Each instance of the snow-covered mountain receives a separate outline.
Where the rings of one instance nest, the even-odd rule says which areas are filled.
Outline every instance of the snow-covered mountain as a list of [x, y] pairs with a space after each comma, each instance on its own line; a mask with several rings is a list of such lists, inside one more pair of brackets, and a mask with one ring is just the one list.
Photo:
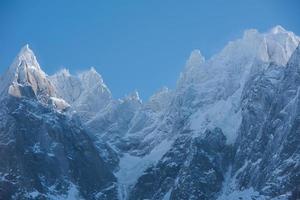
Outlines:
[[158, 199], [220, 199], [295, 199], [300, 191], [300, 146], [298, 96], [300, 80], [300, 38], [280, 26], [276, 26], [268, 32], [262, 34], [253, 29], [245, 31], [243, 37], [228, 43], [222, 51], [211, 58], [205, 59], [199, 50], [192, 51], [173, 91], [164, 87], [143, 103], [136, 91], [120, 99], [115, 99], [99, 74], [92, 68], [88, 71], [75, 75], [70, 74], [66, 68], [51, 76], [42, 71], [33, 53], [26, 45], [21, 51], [9, 69], [0, 79], [0, 155], [6, 160], [0, 162], [0, 198], [25, 199], [67, 199], [117, 199], [121, 200]]
[[112, 97], [111, 93], [107, 87], [104, 83], [102, 77], [96, 72], [94, 68], [91, 68], [90, 70], [77, 75], [78, 76], [71, 75], [67, 69], [64, 69], [50, 77], [50, 80], [53, 84], [60, 98], [64, 99], [72, 106], [72, 110], [77, 112], [81, 116], [83, 121], [87, 121], [93, 117], [102, 110], [106, 108], [111, 101]]
[[40, 102], [46, 104], [53, 104], [57, 108], [61, 110], [68, 108], [69, 106], [63, 99], [57, 98], [57, 94], [52, 83], [51, 83], [46, 74], [42, 70], [39, 65], [33, 52], [29, 48], [26, 44], [21, 50], [8, 70], [1, 78], [0, 99], [8, 96], [18, 97], [19, 98], [24, 97], [36, 99]]
[[1, 77], [0, 124], [0, 199], [93, 199], [96, 197], [102, 199], [113, 199], [117, 197], [116, 179], [97, 150], [86, 130], [83, 129], [80, 121], [71, 118], [67, 111], [70, 106], [64, 99], [60, 98], [58, 91], [48, 77], [41, 69], [32, 51], [26, 45], [20, 52], [17, 57], [4, 76]]
[[[258, 164], [259, 159], [263, 160], [262, 155], [268, 156], [271, 149], [264, 149], [256, 159], [249, 159], [258, 153], [257, 146], [265, 147], [267, 140], [262, 141], [261, 137], [272, 137], [272, 131], [266, 131], [263, 136], [260, 129], [255, 127], [263, 124], [269, 114], [269, 107], [265, 108], [265, 104], [270, 105], [280, 89], [279, 85], [290, 64], [290, 57], [294, 58], [299, 44], [299, 37], [278, 26], [266, 33], [260, 33], [255, 30], [245, 31], [243, 38], [229, 43], [221, 52], [210, 59], [205, 61], [199, 50], [193, 51], [179, 80], [170, 105], [164, 115], [164, 121], [151, 134], [153, 139], [148, 142], [146, 148], [164, 139], [169, 141], [175, 140], [170, 149], [162, 154], [162, 158], [151, 164], [134, 185], [132, 189], [129, 185], [129, 199], [216, 199], [217, 197], [225, 199], [238, 199], [240, 194], [242, 198], [259, 198], [266, 199], [277, 196], [286, 195], [299, 186], [299, 182], [278, 183], [280, 177], [274, 175], [272, 182], [267, 179], [254, 179], [253, 174], [257, 175], [259, 171], [261, 176], [266, 175], [266, 171], [276, 169], [286, 161], [282, 160], [274, 167], [264, 165], [260, 168], [253, 170]], [[298, 167], [297, 163], [290, 172], [281, 172], [287, 174], [286, 178], [289, 179], [295, 175]], [[286, 158], [292, 159], [295, 155], [298, 164], [299, 160], [298, 154], [291, 151]], [[207, 147], [206, 143], [214, 146], [215, 141], [221, 148], [215, 147]], [[289, 127], [290, 122], [288, 120], [281, 122]], [[296, 142], [295, 148], [299, 150], [300, 144]], [[255, 109], [261, 111], [253, 116]], [[211, 138], [211, 133], [216, 134], [216, 138]], [[285, 189], [279, 188], [282, 184], [286, 185]], [[256, 135], [250, 136], [249, 131]], [[240, 177], [243, 171], [245, 177]], [[283, 105], [288, 105], [289, 100]]]

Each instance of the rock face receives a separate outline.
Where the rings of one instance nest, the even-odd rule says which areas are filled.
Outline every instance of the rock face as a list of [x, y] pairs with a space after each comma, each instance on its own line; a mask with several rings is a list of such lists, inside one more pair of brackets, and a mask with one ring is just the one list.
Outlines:
[[204, 138], [197, 137], [192, 139], [188, 131], [176, 139], [172, 147], [162, 158], [157, 165], [149, 168], [144, 173], [139, 179], [132, 191], [129, 199], [162, 199], [167, 194], [172, 199], [215, 199], [222, 187], [223, 175], [227, 170], [231, 159], [231, 147], [226, 145], [226, 138], [220, 129], [217, 128], [211, 131], [206, 131]]
[[256, 81], [248, 85], [243, 98], [243, 119], [239, 137], [237, 141], [237, 151], [234, 164], [234, 171], [243, 168], [236, 177], [239, 187], [247, 188], [251, 186], [265, 194], [274, 197], [281, 195], [286, 191], [292, 191], [299, 188], [300, 182], [299, 176], [300, 169], [299, 160], [300, 156], [299, 131], [299, 125], [298, 116], [299, 114], [298, 105], [300, 77], [299, 75], [300, 69], [300, 48], [298, 47], [295, 51], [284, 70], [279, 69], [271, 64], [264, 74], [272, 74], [272, 76], [266, 76], [258, 75], [255, 77]]
[[3, 159], [0, 163], [0, 199], [107, 199], [132, 200], [149, 199], [158, 200], [179, 199], [228, 200], [234, 199], [299, 199], [300, 177], [300, 147], [299, 118], [300, 56], [299, 37], [277, 25], [267, 33], [260, 33], [255, 30], [247, 30], [241, 39], [231, 42], [218, 54], [206, 60], [198, 49], [192, 52], [174, 90], [162, 88], [147, 101], [142, 103], [137, 91], [119, 100], [114, 99], [102, 78], [93, 68], [78, 75], [71, 75], [68, 70], [63, 70], [51, 76], [47, 76], [40, 68], [33, 53], [27, 46], [23, 48], [6, 74], [0, 80], [0, 155]]
[[89, 120], [108, 106], [112, 99], [111, 93], [107, 87], [104, 83], [101, 75], [96, 72], [94, 68], [91, 68], [90, 70], [82, 73], [76, 76], [70, 74], [68, 70], [64, 69], [50, 77], [51, 82], [52, 82], [57, 92], [59, 97], [65, 100], [71, 105], [73, 110], [77, 112], [83, 122], [85, 122]]
[[27, 97], [31, 98], [34, 97], [39, 99], [45, 101], [47, 97], [55, 96], [55, 92], [53, 86], [47, 78], [45, 73], [41, 69], [39, 65], [33, 52], [29, 49], [28, 44], [22, 48], [20, 52], [6, 74], [3, 78], [2, 85], [2, 89], [1, 93], [7, 93], [12, 96], [19, 97]]
[[1, 101], [0, 120], [0, 154], [1, 158], [0, 167], [0, 199], [83, 199], [117, 199], [116, 186], [116, 179], [100, 156], [91, 139], [86, 132], [80, 125], [80, 122], [72, 119], [55, 105], [49, 103], [52, 97], [57, 95], [52, 84], [47, 78], [46, 74], [41, 70], [31, 50], [25, 46], [7, 73], [14, 76], [7, 76], [11, 82], [4, 82], [7, 86], [7, 94], [2, 96]]
[[[149, 147], [154, 148], [150, 153], [159, 147], [155, 142], [166, 140], [173, 141], [171, 147], [155, 162], [151, 163], [134, 184], [128, 187], [129, 192], [124, 199], [235, 199], [243, 198], [248, 199], [290, 198], [299, 188], [299, 144], [296, 126], [297, 112], [296, 104], [297, 88], [297, 69], [299, 58], [298, 51], [299, 38], [292, 33], [287, 31], [280, 27], [276, 27], [269, 32], [262, 34], [254, 30], [246, 31], [243, 38], [230, 43], [217, 55], [206, 61], [198, 50], [193, 51], [179, 80], [168, 107], [162, 114], [163, 119], [147, 137]], [[279, 107], [276, 102], [281, 102]]]
[[[0, 154], [2, 159], [0, 166], [1, 175], [0, 198], [5, 199], [13, 198], [18, 199], [47, 198], [62, 198], [74, 195], [81, 198], [94, 199], [98, 195], [103, 197], [102, 199], [114, 199], [115, 178], [104, 163], [86, 132], [79, 127], [76, 122], [69, 119], [65, 116], [54, 112], [49, 108], [44, 107], [27, 100], [9, 99], [9, 102], [2, 106], [7, 106], [7, 113], [2, 113], [1, 117], [6, 119], [5, 124], [1, 124], [1, 150]], [[110, 191], [105, 189], [111, 187]]]

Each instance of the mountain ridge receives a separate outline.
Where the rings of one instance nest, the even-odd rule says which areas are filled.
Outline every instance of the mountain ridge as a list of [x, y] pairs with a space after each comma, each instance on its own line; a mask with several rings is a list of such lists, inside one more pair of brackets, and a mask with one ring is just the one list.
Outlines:
[[[97, 181], [90, 173], [86, 174], [93, 186], [82, 176], [76, 181], [72, 180], [86, 171], [76, 166], [70, 167], [74, 173], [64, 175], [70, 177], [67, 188], [75, 187], [77, 197], [88, 199], [117, 199], [122, 200], [133, 199], [237, 199], [241, 198], [268, 199], [287, 199], [292, 197], [300, 186], [299, 179], [300, 156], [298, 126], [298, 96], [300, 54], [299, 37], [277, 25], [267, 33], [261, 33], [253, 29], [247, 30], [242, 38], [229, 43], [217, 54], [208, 59], [203, 58], [199, 49], [192, 52], [174, 90], [163, 88], [153, 95], [148, 101], [142, 102], [137, 91], [121, 99], [115, 99], [101, 77], [94, 68], [74, 76], [65, 69], [51, 76], [46, 75], [40, 67], [32, 51], [26, 45], [21, 51], [12, 65], [14, 72], [8, 71], [8, 75], [2, 76], [0, 83], [4, 83], [0, 89], [1, 101], [6, 109], [0, 109], [0, 118], [6, 119], [0, 125], [0, 141], [5, 141], [6, 136], [23, 142], [19, 135], [32, 142], [19, 148], [29, 151], [33, 157], [41, 151], [31, 151], [43, 143], [50, 144], [59, 143], [76, 154], [76, 160], [84, 166], [86, 159], [90, 170], [97, 174], [102, 181], [98, 189], [94, 187]], [[51, 199], [51, 191], [42, 187], [32, 186], [23, 190], [37, 190], [38, 194], [34, 199], [40, 196]], [[54, 155], [64, 160], [59, 162], [61, 166], [72, 162], [68, 157], [69, 151]], [[42, 145], [46, 152], [40, 164], [47, 161], [53, 153], [50, 147]], [[77, 146], [86, 150], [93, 159], [77, 151]], [[6, 177], [8, 172], [0, 166], [1, 176]], [[68, 190], [56, 190], [57, 195], [63, 195]], [[37, 135], [38, 139], [30, 137], [30, 129]], [[6, 144], [0, 147], [5, 152], [10, 150]], [[77, 135], [83, 142], [73, 137], [68, 141], [69, 135]], [[97, 167], [108, 173], [107, 177], [99, 171]], [[44, 184], [43, 179], [35, 179], [38, 184]], [[50, 138], [47, 143], [43, 142], [42, 137]], [[29, 123], [34, 123], [33, 129], [27, 127]], [[0, 180], [0, 196], [9, 194], [2, 193]], [[26, 191], [17, 194], [26, 197]], [[51, 119], [61, 119], [52, 124]], [[36, 131], [41, 124], [46, 127], [40, 127], [42, 131]], [[12, 132], [7, 125], [13, 127]], [[53, 187], [47, 182], [48, 188]]]

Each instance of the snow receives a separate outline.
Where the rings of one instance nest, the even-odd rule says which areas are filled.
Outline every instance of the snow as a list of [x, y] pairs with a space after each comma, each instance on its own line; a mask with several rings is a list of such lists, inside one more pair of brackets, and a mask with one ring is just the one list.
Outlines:
[[135, 90], [134, 92], [130, 93], [130, 94], [125, 96], [125, 100], [130, 101], [137, 101], [141, 103], [142, 103], [142, 100], [140, 99], [138, 91]]
[[22, 61], [25, 61], [27, 64], [31, 69], [35, 69], [41, 71], [41, 69], [34, 54], [32, 50], [30, 49], [28, 44], [27, 44], [23, 47], [22, 47], [17, 57], [14, 62], [14, 65], [10, 66], [14, 68], [20, 65]]
[[71, 106], [64, 100], [60, 98], [52, 97], [50, 97], [50, 98], [52, 102], [53, 106], [59, 110], [63, 110]]
[[0, 181], [6, 181], [6, 176], [10, 174], [7, 173], [4, 173], [0, 172]]
[[225, 180], [224, 180], [220, 196], [216, 199], [219, 200], [242, 200], [240, 199], [247, 200], [254, 200], [252, 199], [261, 200], [265, 200], [270, 199], [265, 196], [260, 194], [252, 188], [251, 187], [243, 190], [239, 190], [236, 184], [236, 176], [244, 170], [247, 166], [249, 162], [247, 160], [244, 165], [236, 172], [234, 176], [231, 176], [232, 170], [232, 169], [231, 165], [225, 175]]
[[119, 188], [119, 198], [122, 199], [126, 199], [128, 190], [136, 183], [138, 179], [143, 173], [146, 169], [152, 165], [155, 165], [170, 148], [173, 141], [169, 140], [164, 140], [154, 149], [147, 155], [143, 157], [139, 157], [130, 155], [131, 154], [125, 153], [122, 158], [121, 156], [119, 167], [120, 169], [115, 174], [118, 180]]
[[201, 64], [205, 62], [205, 59], [203, 55], [202, 57], [201, 51], [198, 49], [196, 49], [192, 51], [189, 58], [186, 63], [186, 67], [187, 69], [196, 67], [200, 67]]
[[276, 26], [272, 28], [270, 32], [274, 34], [276, 34], [286, 32], [286, 31], [282, 26], [278, 25], [276, 25]]
[[[201, 134], [207, 129], [211, 129], [215, 127], [220, 127], [227, 138], [228, 145], [234, 143], [237, 136], [238, 129], [241, 122], [241, 96], [246, 83], [251, 75], [264, 70], [268, 63], [274, 63], [280, 66], [284, 66], [287, 62], [298, 45], [300, 39], [291, 32], [286, 31], [281, 26], [276, 26], [270, 32], [264, 33], [260, 33], [255, 29], [245, 30], [243, 38], [237, 40], [229, 43], [220, 53], [205, 61], [198, 50], [193, 51], [179, 80], [176, 91], [176, 96], [182, 96], [187, 102], [193, 99], [191, 104], [184, 105], [191, 114], [190, 123], [190, 128], [197, 134]], [[195, 105], [200, 105], [193, 109], [191, 108]], [[190, 92], [188, 91], [194, 91], [194, 94]]]
[[[284, 67], [299, 43], [299, 37], [280, 26], [276, 26], [266, 33], [261, 33], [254, 29], [246, 30], [242, 38], [231, 42], [218, 54], [207, 60], [202, 55], [199, 49], [192, 51], [182, 74], [181, 74], [174, 92], [164, 88], [152, 96], [147, 103], [143, 103], [136, 91], [119, 101], [114, 101], [111, 93], [100, 75], [93, 67], [89, 70], [75, 75], [70, 74], [68, 70], [64, 69], [50, 77], [42, 71], [33, 52], [27, 44], [23, 47], [8, 71], [0, 80], [0, 96], [7, 93], [17, 97], [24, 95], [21, 89], [25, 86], [31, 86], [36, 95], [44, 97], [59, 111], [69, 107], [75, 112], [82, 116], [84, 122], [95, 120], [97, 125], [104, 125], [97, 120], [107, 117], [106, 119], [111, 126], [109, 131], [119, 129], [118, 131], [125, 135], [118, 136], [129, 140], [131, 136], [141, 138], [141, 142], [149, 143], [148, 147], [163, 138], [163, 134], [171, 130], [173, 117], [186, 112], [185, 119], [195, 136], [204, 133], [206, 129], [221, 128], [227, 139], [227, 143], [231, 145], [235, 142], [242, 118], [241, 113], [241, 97], [246, 83], [251, 75], [262, 71], [270, 62]], [[127, 193], [149, 166], [155, 165], [170, 148], [172, 140], [164, 140], [154, 147], [150, 153], [142, 157], [134, 156], [127, 152], [120, 158], [119, 169], [115, 174], [118, 180], [119, 195], [121, 199], [127, 199]], [[240, 191], [236, 189], [235, 178], [248, 164], [248, 162], [232, 177], [228, 174], [224, 183], [223, 192], [219, 200], [240, 198], [247, 199], [255, 198], [264, 199], [258, 192], [251, 188]], [[60, 197], [56, 196], [52, 199], [79, 199], [78, 187], [70, 183], [69, 193]], [[293, 109], [290, 102], [281, 112], [286, 114], [289, 109]], [[32, 150], [37, 153], [41, 151], [39, 145], [35, 144]], [[278, 71], [274, 70], [267, 75], [275, 78]], [[170, 198], [171, 190], [163, 196], [165, 200]], [[178, 104], [171, 104], [174, 99], [183, 100]], [[38, 192], [34, 191], [28, 194], [36, 198]], [[258, 165], [262, 160], [258, 159], [253, 165]], [[299, 89], [295, 99], [300, 94]], [[47, 154], [54, 157], [53, 153]], [[175, 164], [170, 161], [170, 165]]]
[[250, 188], [245, 190], [239, 191], [237, 190], [227, 195], [222, 195], [216, 200], [242, 200], [240, 199], [247, 200], [254, 200], [252, 199], [259, 200], [265, 200], [269, 199], [262, 195], [261, 195], [256, 191], [252, 188]]
[[21, 97], [22, 96], [18, 86], [22, 86], [21, 85], [15, 84], [11, 85], [10, 85], [8, 89], [8, 94], [14, 97]]
[[171, 193], [172, 191], [172, 187], [164, 196], [162, 200], [170, 200]]
[[40, 143], [35, 143], [33, 147], [32, 146], [32, 151], [35, 153], [42, 153], [40, 146]]
[[[237, 103], [238, 98], [235, 97], [238, 95], [234, 95], [225, 100], [222, 99], [211, 105], [207, 105], [207, 106], [200, 109], [191, 117], [191, 129], [198, 133], [203, 133], [207, 128], [212, 130], [215, 126], [221, 128], [223, 132], [227, 139], [227, 144], [233, 144], [237, 136], [238, 130], [241, 123], [241, 119], [242, 119], [240, 110], [238, 110]], [[239, 91], [236, 92], [239, 93]]]
[[83, 200], [83, 199], [80, 195], [79, 191], [76, 185], [70, 182], [68, 190], [66, 194], [56, 194], [56, 191], [54, 189], [55, 186], [50, 187], [50, 193], [47, 197], [51, 200]]
[[36, 98], [41, 102], [47, 104], [50, 97], [57, 97], [53, 86], [49, 80], [47, 75], [41, 68], [33, 52], [26, 44], [21, 50], [8, 70], [5, 75], [1, 78], [0, 95], [3, 97], [9, 96], [19, 97]]
[[71, 187], [70, 185], [68, 193], [65, 199], [66, 200], [72, 200], [76, 199], [77, 200], [81, 199], [79, 193], [78, 189], [77, 188], [74, 184], [71, 184]]
[[173, 95], [173, 91], [166, 87], [162, 87], [162, 88], [150, 97], [149, 101], [145, 104], [144, 103], [144, 108], [146, 109], [150, 108], [149, 109], [154, 112], [151, 114], [155, 113], [159, 115], [167, 109], [172, 99]]
[[27, 194], [29, 195], [26, 195], [30, 198], [34, 199], [38, 197], [38, 196], [42, 194], [37, 191], [34, 191]]
[[104, 82], [100, 74], [96, 72], [95, 68], [92, 67], [90, 70], [82, 72], [77, 75], [71, 75], [67, 69], [63, 69], [49, 78], [54, 86], [59, 98], [63, 99], [69, 104], [70, 104], [72, 109], [82, 116], [82, 120], [86, 121], [90, 119], [100, 112], [104, 110], [112, 101], [112, 96], [110, 91]]

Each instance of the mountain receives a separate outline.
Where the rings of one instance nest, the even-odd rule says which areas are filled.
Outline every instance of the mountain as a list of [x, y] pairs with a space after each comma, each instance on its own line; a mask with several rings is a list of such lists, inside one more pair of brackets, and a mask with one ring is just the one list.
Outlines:
[[63, 110], [70, 106], [62, 99], [57, 98], [57, 95], [53, 85], [49, 80], [46, 74], [41, 69], [39, 65], [33, 52], [29, 48], [27, 44], [21, 50], [11, 66], [9, 68], [5, 75], [1, 79], [0, 98], [8, 95], [11, 96], [18, 97], [16, 98], [25, 97], [35, 99], [42, 103], [47, 104], [52, 104], [59, 109]]
[[55, 103], [53, 105], [53, 100], [64, 103], [62, 105], [68, 105], [63, 99], [59, 99], [58, 94], [49, 78], [40, 68], [32, 51], [26, 45], [21, 51], [5, 75], [1, 79], [2, 90], [0, 116], [1, 120], [0, 127], [0, 154], [1, 158], [0, 167], [0, 199], [97, 199], [112, 199], [116, 198], [116, 179], [104, 162], [88, 134], [82, 127], [80, 121], [73, 119], [59, 106]]
[[103, 109], [111, 102], [112, 98], [111, 93], [107, 87], [104, 83], [101, 75], [96, 72], [94, 68], [91, 68], [90, 70], [79, 74], [76, 76], [70, 74], [68, 70], [64, 69], [50, 77], [50, 80], [53, 84], [59, 96], [71, 105], [74, 111], [76, 111], [83, 121], [87, 121], [93, 117]]
[[204, 199], [210, 200], [267, 199], [283, 200], [300, 198], [300, 145], [298, 103], [300, 80], [300, 37], [280, 26], [276, 26], [266, 33], [260, 33], [254, 29], [246, 30], [242, 38], [228, 43], [219, 53], [208, 59], [203, 58], [200, 50], [193, 50], [173, 90], [163, 87], [144, 102], [140, 99], [137, 90], [121, 99], [114, 99], [103, 79], [94, 68], [76, 75], [70, 74], [68, 70], [64, 69], [51, 76], [42, 71], [32, 51], [25, 45], [5, 75], [1, 78], [0, 99], [0, 154], [5, 160], [0, 163], [0, 198], [9, 199], [106, 199], [132, 200], [145, 199], [161, 200]]
[[[279, 27], [275, 27], [269, 33], [259, 33], [255, 30], [245, 31], [243, 38], [228, 44], [220, 53], [205, 61], [199, 50], [193, 51], [179, 80], [171, 101], [162, 118], [151, 132], [136, 144], [136, 148], [128, 153], [139, 156], [147, 150], [146, 156], [150, 156], [161, 148], [161, 153], [149, 164], [142, 159], [139, 163], [133, 163], [133, 167], [144, 168], [140, 174], [138, 179], [128, 185], [129, 194], [122, 195], [130, 199], [160, 199], [164, 198], [179, 199], [215, 199], [219, 197], [226, 199], [238, 199], [240, 194], [244, 199], [252, 195], [267, 199], [286, 194], [298, 187], [296, 183], [288, 183], [295, 186], [283, 190], [263, 191], [264, 187], [270, 183], [261, 181], [261, 187], [257, 187], [254, 183], [250, 184], [245, 180], [247, 184], [236, 181], [246, 162], [250, 164], [249, 157], [257, 151], [256, 147], [265, 143], [257, 143], [258, 139], [248, 136], [247, 140], [241, 142], [243, 136], [248, 134], [245, 130], [250, 131], [264, 119], [264, 115], [268, 113], [268, 109], [261, 110], [255, 117], [249, 117], [245, 112], [245, 103], [259, 109], [263, 106], [261, 102], [254, 104], [248, 88], [258, 84], [262, 92], [256, 96], [269, 100], [273, 99], [272, 95], [280, 88], [276, 84], [280, 81], [292, 54], [299, 44], [299, 37]], [[223, 148], [203, 147], [208, 142], [207, 135], [212, 133], [219, 135], [215, 140]], [[250, 149], [251, 153], [239, 156], [239, 148], [246, 150]], [[249, 179], [253, 178], [253, 171], [245, 169]], [[126, 153], [121, 159], [121, 165], [123, 160], [128, 160]], [[242, 143], [254, 146], [243, 147]], [[227, 189], [223, 186], [225, 182], [229, 185]], [[244, 124], [254, 123], [244, 128]], [[267, 89], [268, 84], [275, 84]], [[257, 160], [252, 160], [254, 167]], [[202, 179], [196, 178], [198, 173]], [[166, 145], [169, 141], [172, 145]], [[252, 131], [257, 132], [259, 128]], [[137, 159], [134, 156], [131, 160]], [[149, 167], [144, 167], [145, 163]], [[287, 120], [283, 123], [288, 124]], [[257, 92], [258, 88], [253, 90]]]

